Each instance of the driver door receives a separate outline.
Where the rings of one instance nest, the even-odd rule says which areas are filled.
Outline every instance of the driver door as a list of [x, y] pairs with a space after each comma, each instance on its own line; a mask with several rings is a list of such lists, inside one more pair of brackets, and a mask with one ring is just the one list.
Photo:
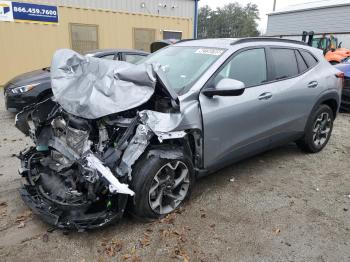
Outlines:
[[246, 87], [242, 95], [236, 96], [215, 96], [211, 98], [206, 96], [202, 92], [200, 95], [200, 101], [202, 113], [204, 133], [204, 164], [206, 169], [219, 169], [225, 165], [263, 151], [269, 147], [270, 132], [273, 127], [272, 126], [274, 116], [273, 99], [274, 87], [270, 84], [266, 84], [268, 81], [268, 69], [265, 52], [265, 48], [255, 48], [251, 49], [246, 49], [233, 55], [210, 81], [204, 89], [210, 87], [215, 87], [220, 80], [227, 78], [238, 80], [244, 83]]

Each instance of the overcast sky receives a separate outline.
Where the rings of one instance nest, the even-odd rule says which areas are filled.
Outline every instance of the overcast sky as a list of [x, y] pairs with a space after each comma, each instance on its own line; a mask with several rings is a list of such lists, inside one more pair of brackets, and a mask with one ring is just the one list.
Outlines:
[[[208, 5], [212, 8], [215, 8], [219, 6], [219, 7], [229, 3], [238, 2], [242, 5], [245, 5], [250, 2], [258, 5], [260, 13], [260, 18], [262, 19], [258, 22], [259, 24], [259, 30], [264, 32], [266, 31], [267, 23], [267, 14], [271, 12], [272, 12], [273, 6], [273, 0], [220, 0], [200, 0], [199, 2], [200, 6]], [[277, 0], [276, 9], [277, 10], [286, 7], [290, 5], [308, 2], [312, 1], [310, 0]]]

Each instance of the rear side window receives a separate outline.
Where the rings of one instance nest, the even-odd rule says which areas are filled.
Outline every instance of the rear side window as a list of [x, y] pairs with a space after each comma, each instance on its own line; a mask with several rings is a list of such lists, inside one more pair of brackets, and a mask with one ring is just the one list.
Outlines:
[[111, 55], [101, 56], [100, 58], [108, 60], [114, 60], [115, 58], [115, 54], [109, 54]]
[[301, 53], [309, 68], [315, 66], [318, 62], [316, 58], [310, 53], [309, 52], [304, 50], [300, 50]]
[[272, 48], [271, 50], [271, 54], [274, 61], [275, 67], [275, 80], [278, 80], [286, 78], [293, 77], [299, 74], [299, 72], [295, 54], [294, 50], [290, 49], [278, 48]]
[[297, 59], [299, 69], [299, 73], [301, 73], [305, 72], [308, 68], [307, 64], [306, 63], [303, 58], [299, 52], [300, 51], [295, 50], [295, 54]]
[[240, 81], [244, 83], [246, 87], [250, 87], [259, 85], [267, 81], [267, 69], [265, 51], [263, 48], [257, 48], [244, 51], [233, 57], [231, 61], [221, 70], [219, 74], [215, 77], [214, 82], [216, 84], [222, 79], [227, 78], [234, 79]]
[[136, 54], [125, 54], [125, 61], [130, 63], [135, 64], [139, 62], [140, 60], [144, 58], [144, 56]]

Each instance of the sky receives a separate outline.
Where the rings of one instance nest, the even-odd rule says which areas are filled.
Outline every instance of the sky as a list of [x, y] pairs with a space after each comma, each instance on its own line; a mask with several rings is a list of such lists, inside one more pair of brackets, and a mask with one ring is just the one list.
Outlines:
[[[203, 6], [208, 5], [212, 8], [221, 7], [229, 3], [238, 2], [242, 5], [245, 5], [250, 2], [258, 5], [258, 6], [260, 13], [260, 21], [258, 21], [259, 27], [259, 31], [264, 32], [266, 31], [267, 23], [267, 14], [273, 11], [273, 0], [200, 0], [198, 5]], [[277, 0], [276, 6], [276, 10], [284, 8], [290, 5], [298, 4], [312, 1], [310, 0]]]

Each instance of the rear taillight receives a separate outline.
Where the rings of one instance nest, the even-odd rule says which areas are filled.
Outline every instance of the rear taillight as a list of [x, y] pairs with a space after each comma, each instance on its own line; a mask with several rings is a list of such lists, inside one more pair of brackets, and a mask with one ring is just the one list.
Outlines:
[[341, 79], [342, 81], [342, 88], [344, 88], [345, 84], [345, 74], [342, 72], [340, 72], [335, 75], [336, 77]]

